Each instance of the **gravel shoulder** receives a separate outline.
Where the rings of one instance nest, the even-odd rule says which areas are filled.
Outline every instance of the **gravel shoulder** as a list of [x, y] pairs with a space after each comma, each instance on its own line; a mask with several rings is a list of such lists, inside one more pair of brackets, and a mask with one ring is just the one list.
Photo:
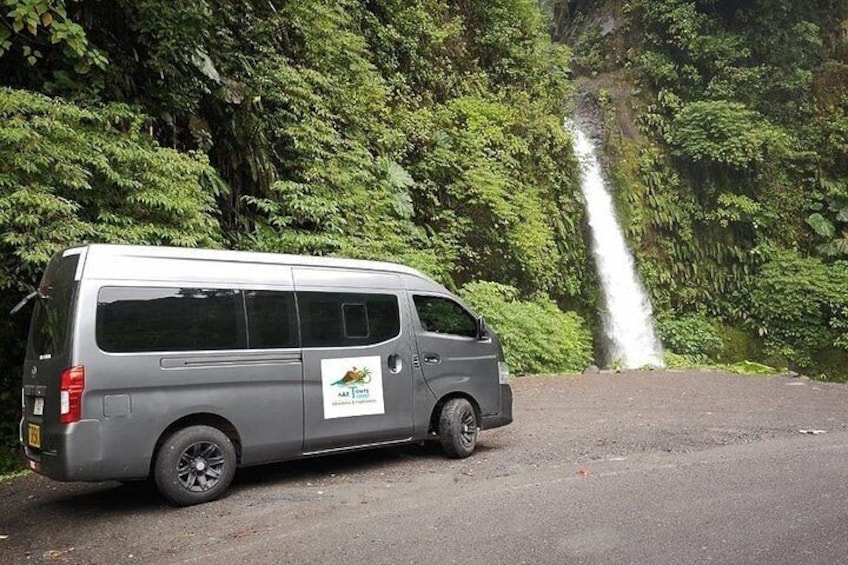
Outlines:
[[[467, 547], [441, 557], [447, 562], [505, 562], [492, 552], [505, 530], [529, 545], [508, 562], [556, 562], [560, 558], [590, 556], [573, 562], [630, 562], [624, 553], [614, 553], [643, 526], [619, 526], [615, 543], [603, 536], [604, 524], [620, 524], [623, 516], [645, 504], [636, 492], [647, 477], [658, 477], [692, 496], [705, 496], [703, 486], [724, 464], [751, 471], [738, 488], [756, 492], [759, 469], [769, 466], [763, 477], [779, 471], [781, 460], [795, 473], [821, 450], [842, 454], [848, 444], [848, 386], [780, 376], [742, 376], [708, 372], [637, 372], [568, 376], [534, 376], [514, 379], [515, 421], [511, 426], [482, 433], [476, 455], [464, 460], [445, 460], [435, 445], [379, 450], [240, 470], [227, 498], [197, 507], [175, 509], [165, 504], [151, 487], [144, 484], [63, 484], [32, 475], [0, 484], [0, 541], [0, 563], [127, 563], [251, 562], [428, 563], [434, 555], [425, 548]], [[603, 496], [602, 479], [608, 481], [607, 490], [620, 488], [624, 499], [599, 509], [592, 507], [591, 529], [575, 529], [568, 545], [547, 546], [546, 532], [563, 527], [561, 521], [584, 515], [573, 503], [582, 493], [568, 491], [585, 482], [598, 492], [584, 491], [583, 496]], [[558, 496], [571, 514], [558, 515], [547, 505]], [[452, 521], [467, 515], [475, 534], [463, 539], [463, 525]], [[844, 470], [836, 468], [820, 475], [828, 484]], [[698, 528], [727, 528], [703, 518]], [[848, 497], [845, 487], [836, 486], [830, 497]], [[821, 435], [802, 434], [799, 430], [823, 430]], [[652, 558], [647, 544], [641, 556]]]

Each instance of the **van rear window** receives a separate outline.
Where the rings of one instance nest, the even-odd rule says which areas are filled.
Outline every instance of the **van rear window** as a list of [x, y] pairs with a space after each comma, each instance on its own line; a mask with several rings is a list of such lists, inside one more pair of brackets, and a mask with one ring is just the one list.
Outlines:
[[246, 348], [246, 334], [241, 294], [238, 290], [224, 289], [134, 287], [104, 287], [99, 291], [96, 321], [96, 337], [98, 346], [104, 351], [117, 353], [155, 351], [221, 350]]
[[31, 340], [34, 356], [63, 354], [66, 346], [72, 311], [75, 286], [75, 274], [79, 260], [79, 254], [65, 256], [57, 255], [49, 263], [39, 289], [41, 295], [36, 303], [31, 324], [32, 329]]

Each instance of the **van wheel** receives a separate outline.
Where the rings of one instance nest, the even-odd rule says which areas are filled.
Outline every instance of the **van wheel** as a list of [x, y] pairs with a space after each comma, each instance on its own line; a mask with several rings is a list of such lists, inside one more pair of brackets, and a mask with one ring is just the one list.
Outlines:
[[455, 398], [446, 402], [442, 409], [439, 421], [439, 431], [442, 448], [447, 456], [453, 458], [465, 458], [472, 454], [476, 446], [478, 430], [476, 413], [468, 400], [461, 398]]
[[235, 449], [230, 439], [220, 430], [207, 426], [192, 426], [177, 431], [166, 439], [157, 454], [154, 470], [154, 478], [158, 489], [167, 500], [178, 506], [185, 506], [207, 502], [218, 498], [228, 487], [234, 476], [236, 464], [236, 456]]

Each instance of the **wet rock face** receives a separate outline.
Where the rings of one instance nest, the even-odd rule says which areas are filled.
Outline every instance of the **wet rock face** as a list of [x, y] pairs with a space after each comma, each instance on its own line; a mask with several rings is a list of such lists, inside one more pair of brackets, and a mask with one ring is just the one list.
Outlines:
[[618, 22], [614, 16], [610, 14], [606, 18], [600, 25], [600, 33], [602, 37], [610, 34], [615, 32], [619, 26]]
[[588, 88], [588, 85], [584, 84], [576, 96], [575, 122], [579, 124], [581, 128], [592, 142], [596, 144], [602, 139], [603, 129], [603, 122], [597, 100], [597, 93]]

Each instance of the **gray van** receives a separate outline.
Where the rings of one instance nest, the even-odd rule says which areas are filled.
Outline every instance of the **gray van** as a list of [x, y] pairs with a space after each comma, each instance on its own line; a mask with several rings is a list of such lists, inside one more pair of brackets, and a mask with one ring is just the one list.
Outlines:
[[223, 494], [237, 467], [438, 438], [448, 457], [468, 457], [475, 448], [478, 430], [503, 426], [512, 422], [512, 394], [502, 348], [493, 330], [447, 290], [412, 268], [381, 262], [214, 250], [108, 245], [91, 245], [60, 251], [49, 263], [38, 290], [23, 370], [21, 441], [30, 470], [63, 481], [135, 480], [152, 478], [166, 499], [178, 505], [202, 504]]

